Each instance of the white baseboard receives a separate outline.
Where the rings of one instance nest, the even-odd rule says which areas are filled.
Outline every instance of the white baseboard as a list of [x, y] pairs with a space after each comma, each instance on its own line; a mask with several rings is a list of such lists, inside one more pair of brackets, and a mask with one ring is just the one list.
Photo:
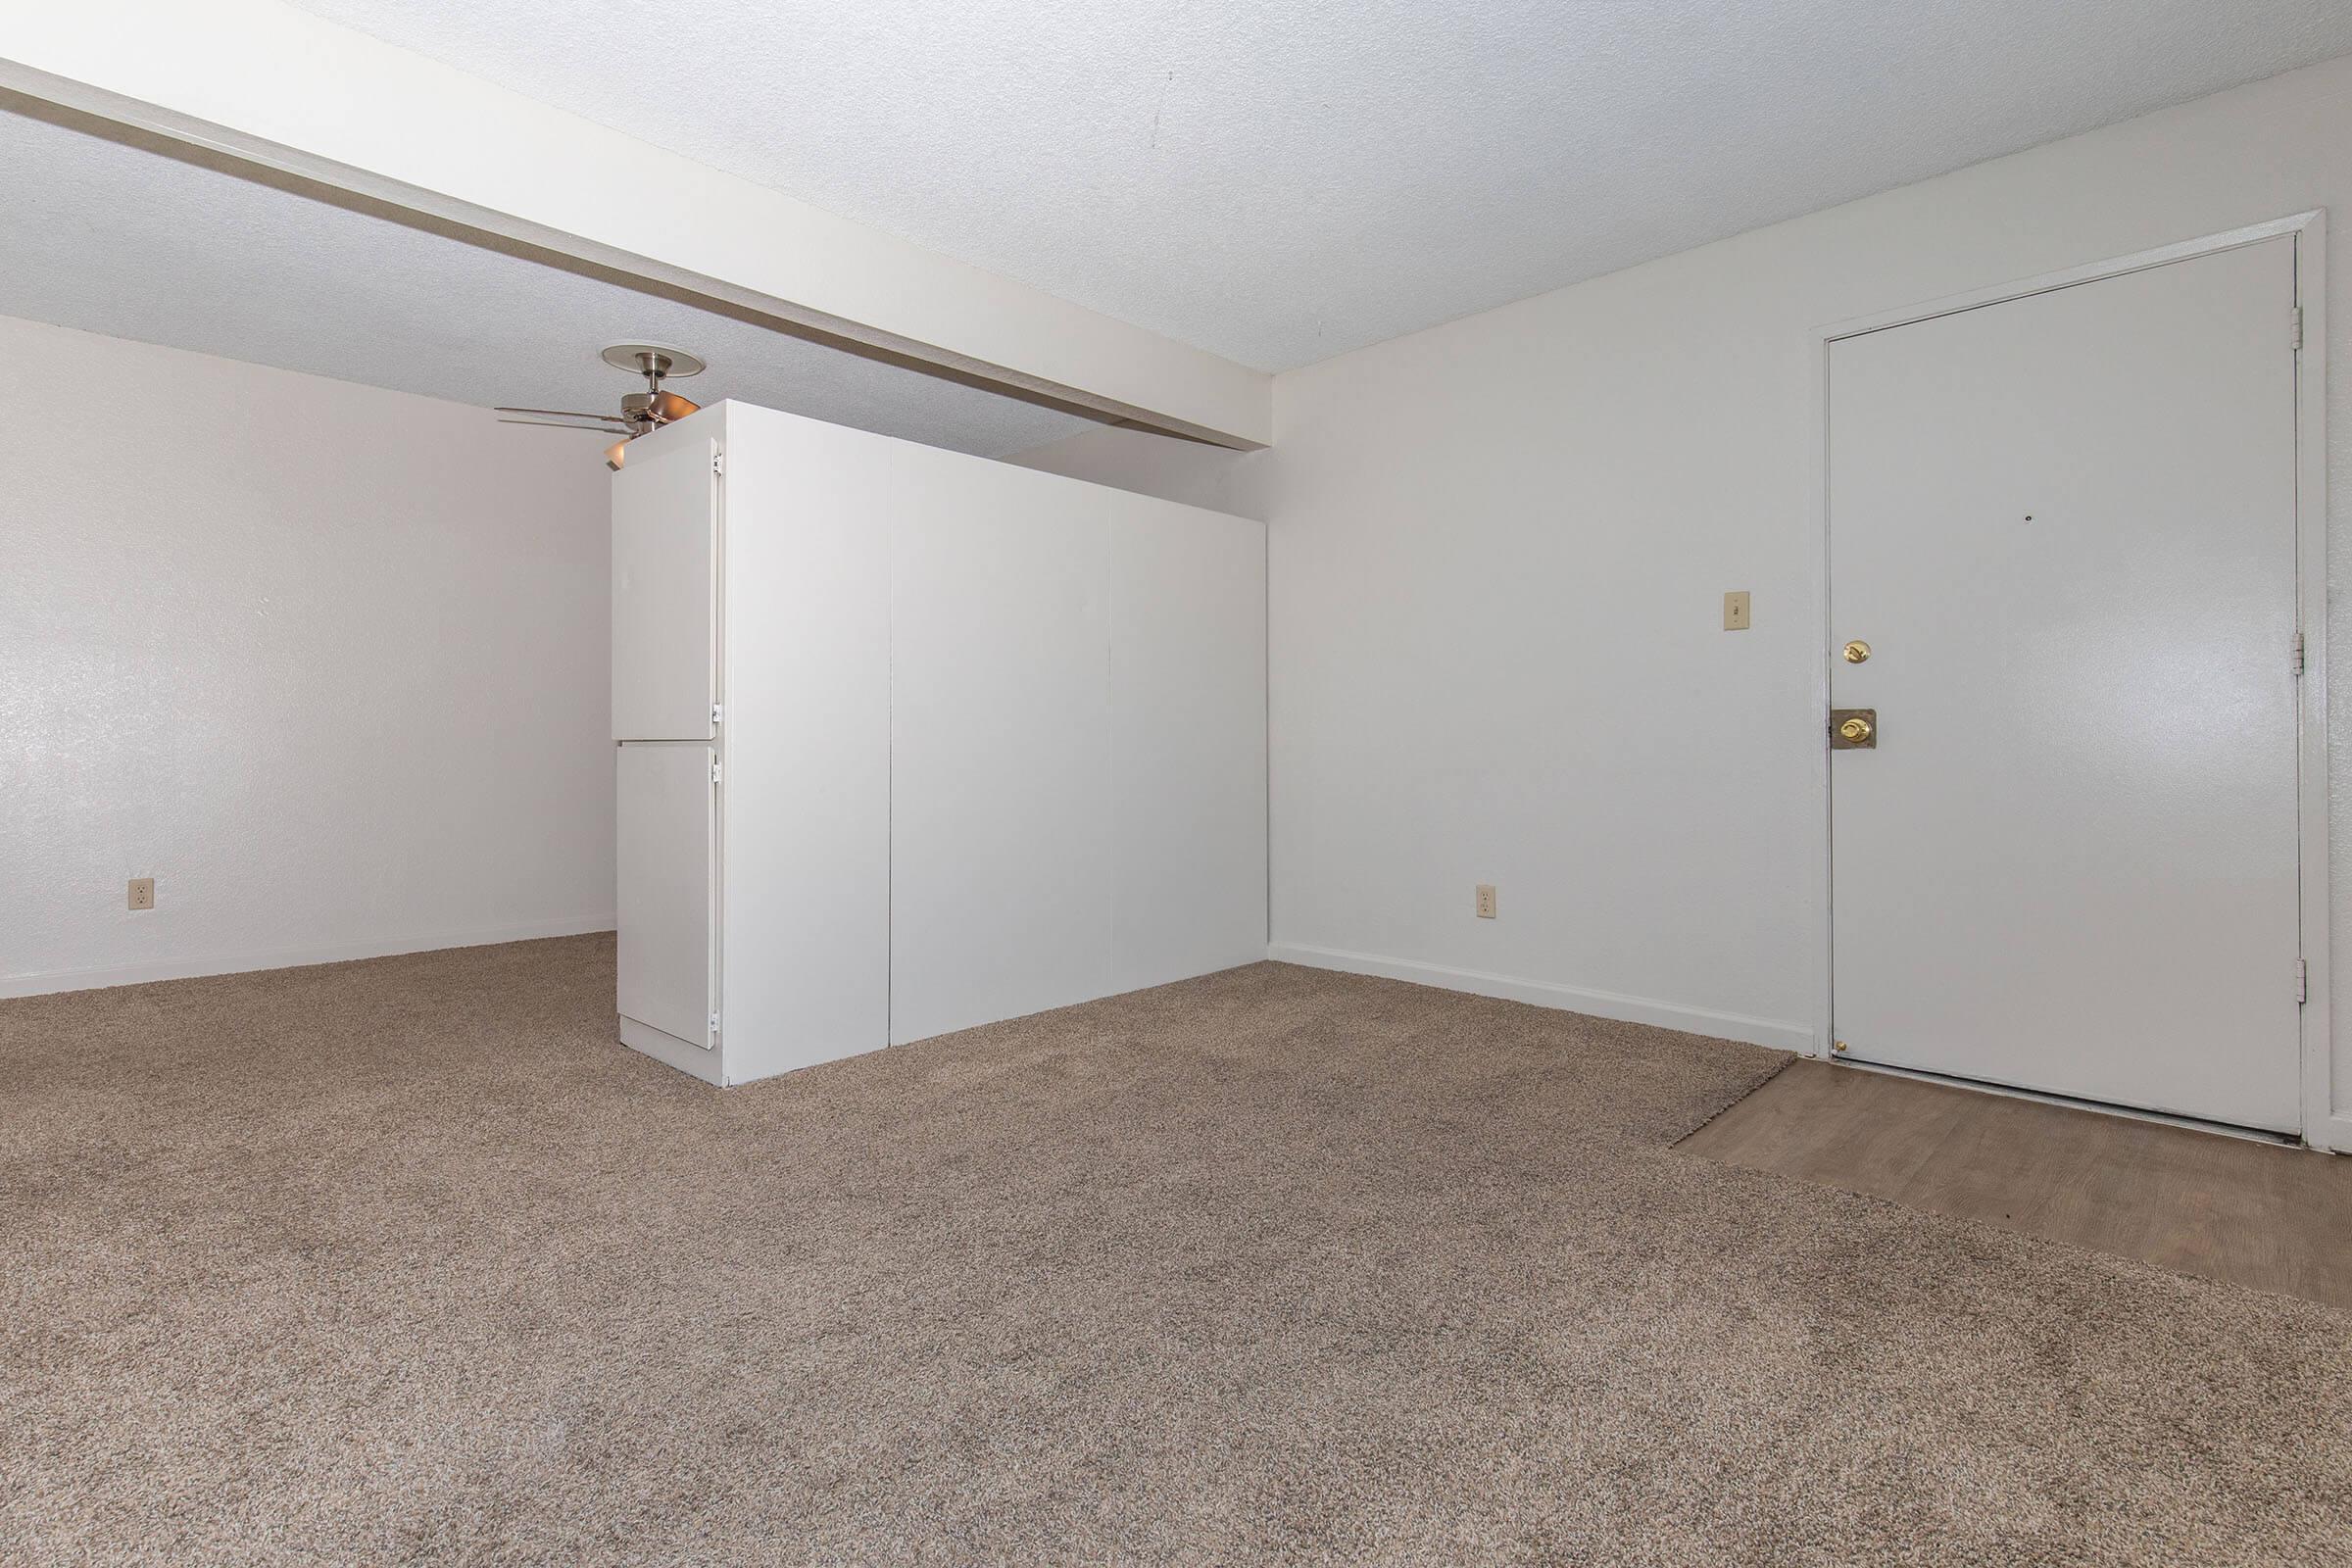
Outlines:
[[1814, 1029], [1797, 1023], [1728, 1013], [1648, 999], [1377, 956], [1275, 942], [1266, 950], [1269, 960], [1405, 981], [1622, 1021], [1636, 1022], [1788, 1051], [1810, 1053], [1816, 1045]]
[[125, 965], [51, 971], [0, 977], [0, 999], [212, 975], [338, 962], [404, 954], [611, 931], [615, 923], [613, 914], [604, 913], [493, 928], [384, 939], [325, 947], [159, 960]]

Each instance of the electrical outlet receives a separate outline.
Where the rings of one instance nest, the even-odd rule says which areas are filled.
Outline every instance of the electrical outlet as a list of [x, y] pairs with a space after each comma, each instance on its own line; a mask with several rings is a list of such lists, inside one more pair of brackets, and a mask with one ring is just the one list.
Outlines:
[[155, 884], [152, 876], [129, 879], [128, 885], [127, 907], [131, 910], [148, 910], [155, 907]]
[[1744, 630], [1750, 627], [1750, 594], [1747, 590], [1725, 593], [1724, 602], [1723, 625], [1725, 630]]
[[1496, 918], [1496, 888], [1493, 885], [1481, 884], [1476, 887], [1476, 912], [1478, 917], [1488, 919]]

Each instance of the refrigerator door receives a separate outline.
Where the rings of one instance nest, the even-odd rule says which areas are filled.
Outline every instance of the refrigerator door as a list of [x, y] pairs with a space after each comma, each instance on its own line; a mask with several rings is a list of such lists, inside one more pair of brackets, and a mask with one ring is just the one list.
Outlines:
[[653, 456], [631, 459], [612, 481], [612, 738], [622, 741], [706, 739], [712, 735], [711, 705], [717, 701], [718, 496], [714, 442], [686, 439]]
[[701, 1048], [712, 1047], [716, 993], [716, 824], [713, 748], [705, 743], [635, 743], [616, 747], [617, 882], [617, 1005], [620, 1015]]

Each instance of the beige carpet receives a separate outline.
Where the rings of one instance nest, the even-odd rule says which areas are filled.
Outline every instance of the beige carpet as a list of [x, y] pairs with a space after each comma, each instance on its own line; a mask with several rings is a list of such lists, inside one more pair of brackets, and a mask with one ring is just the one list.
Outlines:
[[1263, 965], [716, 1093], [611, 1044], [611, 942], [588, 938], [0, 1004], [0, 1559], [10, 1563], [971, 1563], [2294, 1564], [2352, 1561], [2352, 1316], [1678, 1154], [1666, 1146], [1777, 1067], [1758, 1050], [1398, 985]]

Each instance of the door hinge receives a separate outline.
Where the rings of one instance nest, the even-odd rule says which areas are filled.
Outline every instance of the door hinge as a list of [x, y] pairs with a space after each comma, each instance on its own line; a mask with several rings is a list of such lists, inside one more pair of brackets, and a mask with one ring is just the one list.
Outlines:
[[723, 452], [713, 449], [711, 456], [711, 470], [714, 476], [724, 476], [724, 459]]
[[2299, 678], [2304, 675], [2306, 670], [2306, 648], [2304, 634], [2298, 631], [2293, 635], [2291, 647], [2291, 673]]
[[2306, 1004], [2308, 1001], [2308, 966], [2306, 960], [2298, 958], [2295, 964], [2295, 999], [2298, 1004]]
[[2300, 352], [2304, 346], [2304, 314], [2302, 306], [2295, 306], [2290, 313], [2290, 350]]
[[720, 1014], [714, 1010], [708, 1015], [708, 1024], [710, 1032], [715, 1035], [720, 1031]]
[[[718, 726], [724, 723], [723, 704], [712, 703], [710, 710], [710, 721], [714, 726]], [[2300, 667], [2298, 652], [2298, 672]], [[2300, 641], [2298, 636], [2298, 649]]]
[[714, 757], [711, 761], [710, 768], [710, 781], [714, 786], [722, 782], [722, 760]]

